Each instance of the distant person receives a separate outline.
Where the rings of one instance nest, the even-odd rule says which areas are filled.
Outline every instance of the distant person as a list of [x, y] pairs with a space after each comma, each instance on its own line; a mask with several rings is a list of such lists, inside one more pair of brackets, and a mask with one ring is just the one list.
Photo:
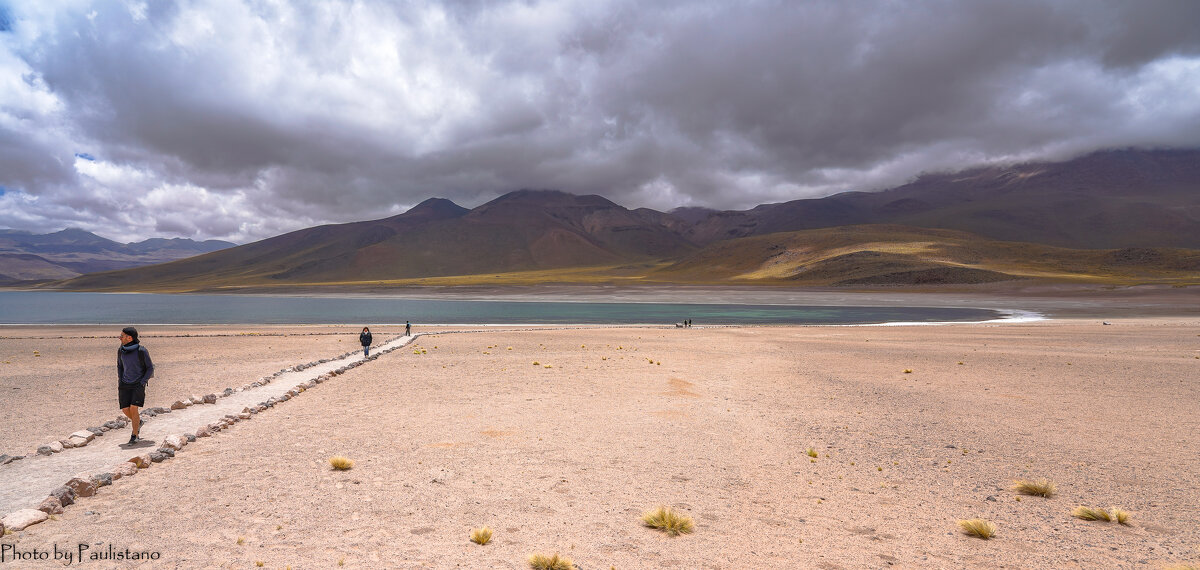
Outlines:
[[411, 336], [411, 325], [409, 321], [406, 321], [405, 332], [405, 336]]
[[368, 327], [364, 327], [359, 337], [360, 343], [363, 347], [364, 353], [364, 357], [369, 356], [369, 349], [372, 342], [372, 335]]
[[137, 329], [131, 326], [123, 329], [120, 336], [121, 344], [118, 350], [117, 361], [119, 406], [131, 423], [132, 431], [129, 444], [138, 443], [141, 424], [139, 410], [145, 403], [145, 392], [149, 379], [153, 377], [154, 367], [147, 349], [139, 344]]

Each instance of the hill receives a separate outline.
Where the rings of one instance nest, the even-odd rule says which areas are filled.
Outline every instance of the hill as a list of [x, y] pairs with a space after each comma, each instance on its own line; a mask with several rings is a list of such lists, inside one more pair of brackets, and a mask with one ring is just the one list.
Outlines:
[[115, 290], [134, 284], [143, 289], [197, 290], [231, 286], [361, 282], [436, 276], [467, 275], [657, 261], [690, 253], [697, 247], [645, 213], [633, 212], [598, 196], [580, 196], [554, 191], [525, 190], [509, 193], [469, 211], [445, 199], [428, 199], [405, 213], [386, 219], [315, 227], [186, 260], [132, 270], [92, 274], [66, 282], [64, 288]]
[[978, 168], [952, 173], [927, 174], [906, 185], [879, 192], [849, 192], [828, 197], [762, 205], [749, 210], [712, 213], [683, 234], [694, 242], [704, 244], [726, 239], [779, 232], [862, 224], [890, 224], [963, 230], [998, 240], [1031, 242], [1073, 248], [1171, 247], [1200, 248], [1200, 150], [1118, 150], [1100, 152], [1059, 163], [1036, 163]]
[[124, 244], [110, 240], [80, 229], [70, 228], [58, 232], [41, 234], [12, 230], [0, 230], [0, 284], [56, 279], [65, 279], [87, 273], [135, 267], [171, 261], [234, 246], [232, 243], [216, 240], [198, 242], [190, 239], [171, 239], [153, 238], [139, 242]]

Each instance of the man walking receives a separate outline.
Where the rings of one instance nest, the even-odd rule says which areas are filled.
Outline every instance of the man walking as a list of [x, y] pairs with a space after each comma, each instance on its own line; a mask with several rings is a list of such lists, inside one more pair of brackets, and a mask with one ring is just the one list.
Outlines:
[[405, 332], [405, 336], [411, 336], [411, 325], [409, 321], [406, 321]]
[[153, 364], [147, 350], [139, 344], [137, 329], [131, 326], [123, 329], [120, 336], [121, 343], [117, 356], [118, 388], [119, 404], [122, 411], [131, 421], [132, 433], [128, 444], [136, 444], [139, 440], [140, 422], [139, 407], [144, 406], [146, 386], [154, 371]]
[[364, 351], [364, 357], [369, 357], [369, 349], [373, 339], [372, 335], [368, 327], [364, 327], [361, 333], [359, 339]]

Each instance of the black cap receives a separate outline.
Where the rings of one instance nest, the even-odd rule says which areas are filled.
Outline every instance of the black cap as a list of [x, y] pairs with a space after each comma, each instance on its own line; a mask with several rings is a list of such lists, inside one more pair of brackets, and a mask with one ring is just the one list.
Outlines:
[[136, 328], [130, 326], [122, 329], [122, 333], [131, 336], [135, 342], [138, 338], [138, 332]]

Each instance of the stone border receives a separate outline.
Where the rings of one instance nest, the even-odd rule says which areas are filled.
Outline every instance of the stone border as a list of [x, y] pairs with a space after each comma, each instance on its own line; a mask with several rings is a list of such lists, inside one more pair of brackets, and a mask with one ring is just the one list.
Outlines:
[[[238, 414], [227, 414], [222, 419], [197, 428], [194, 433], [170, 434], [163, 439], [163, 444], [154, 451], [137, 455], [96, 473], [79, 473], [52, 491], [36, 509], [21, 509], [0, 518], [0, 537], [11, 531], [19, 531], [49, 519], [50, 515], [60, 514], [78, 499], [95, 495], [98, 489], [124, 477], [133, 476], [140, 470], [172, 458], [187, 445], [204, 437], [209, 437], [255, 415], [297, 396], [315, 386], [409, 344], [422, 334], [413, 334], [409, 341], [377, 352], [301, 383], [279, 397], [272, 397], [252, 407], [246, 407]], [[359, 351], [353, 350], [337, 357], [324, 359], [287, 368], [237, 389], [226, 388], [221, 395], [211, 394], [202, 397], [200, 402], [215, 404], [218, 398], [265, 385], [284, 373], [299, 371], [321, 364], [347, 357]], [[88, 429], [72, 434], [72, 439], [77, 435], [89, 442], [105, 430], [94, 428], [102, 432], [97, 434]], [[169, 413], [171, 409], [153, 408], [153, 414]], [[175, 403], [185, 407], [199, 403], [184, 404], [182, 400]], [[382, 344], [391, 342], [403, 336], [392, 338]], [[82, 437], [85, 432], [92, 438]]]
[[[205, 395], [192, 395], [187, 398], [177, 400], [169, 407], [155, 407], [143, 408], [139, 414], [143, 420], [162, 414], [200, 404], [215, 404], [217, 399], [270, 383], [275, 378], [286, 373], [302, 371], [310, 367], [349, 357], [359, 351], [352, 350], [338, 356], [296, 365], [283, 369], [237, 389], [227, 387], [222, 393], [212, 393]], [[16, 461], [41, 455], [47, 456], [77, 447], [83, 447], [93, 441], [95, 437], [102, 436], [108, 431], [127, 427], [130, 421], [123, 414], [98, 426], [85, 428], [74, 432], [64, 438], [38, 446], [35, 450], [24, 455], [11, 456], [6, 454], [0, 454], [0, 466]], [[392, 341], [400, 337], [393, 337], [382, 344]]]

